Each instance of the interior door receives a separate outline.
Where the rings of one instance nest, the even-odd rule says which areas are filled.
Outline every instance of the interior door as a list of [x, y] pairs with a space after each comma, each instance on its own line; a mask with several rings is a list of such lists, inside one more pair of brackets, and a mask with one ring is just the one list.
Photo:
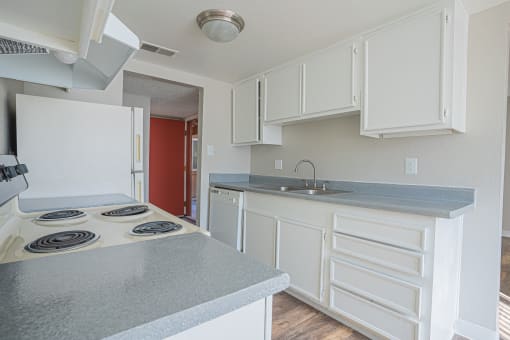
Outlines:
[[185, 158], [184, 154], [185, 130], [185, 121], [159, 118], [150, 118], [150, 125], [149, 181], [149, 201], [159, 207], [175, 215], [179, 216], [184, 214], [184, 170]]
[[192, 219], [196, 219], [196, 211], [192, 210], [194, 205], [196, 210], [196, 202], [192, 203], [197, 197], [197, 184], [196, 186], [198, 168], [197, 147], [194, 147], [195, 139], [198, 141], [198, 119], [193, 119], [188, 121], [187, 120], [186, 147], [186, 215]]

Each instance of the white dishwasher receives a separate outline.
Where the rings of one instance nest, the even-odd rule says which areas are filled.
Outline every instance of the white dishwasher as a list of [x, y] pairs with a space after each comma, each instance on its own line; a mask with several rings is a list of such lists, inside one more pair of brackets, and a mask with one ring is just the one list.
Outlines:
[[212, 237], [242, 252], [242, 233], [243, 211], [243, 202], [244, 192], [211, 187], [209, 190], [209, 230]]

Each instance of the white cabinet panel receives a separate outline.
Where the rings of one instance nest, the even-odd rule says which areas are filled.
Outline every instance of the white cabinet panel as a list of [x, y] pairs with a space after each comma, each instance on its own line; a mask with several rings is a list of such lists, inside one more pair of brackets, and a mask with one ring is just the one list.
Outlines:
[[366, 262], [369, 266], [373, 265], [380, 270], [390, 270], [409, 275], [422, 277], [424, 273], [424, 258], [423, 254], [406, 250], [357, 238], [335, 233], [333, 236], [333, 250], [338, 252]]
[[419, 318], [420, 314], [421, 287], [416, 286], [395, 278], [350, 263], [337, 258], [332, 258], [330, 265], [330, 273], [331, 281], [334, 285], [342, 287], [359, 295], [375, 301], [392, 309], [415, 318]]
[[330, 308], [334, 311], [390, 339], [411, 340], [415, 340], [420, 339], [419, 335], [420, 327], [419, 323], [387, 309], [375, 303], [352, 294], [340, 288], [332, 287], [330, 291]]
[[233, 143], [238, 144], [255, 142], [259, 142], [259, 88], [260, 82], [258, 78], [254, 78], [246, 81], [236, 86], [232, 91], [233, 99], [233, 111], [232, 115], [233, 127]]
[[305, 60], [303, 68], [304, 75], [303, 80], [303, 91], [304, 95], [303, 106], [303, 115], [325, 113], [333, 114], [348, 111], [352, 111], [359, 107], [357, 48], [354, 43], [348, 43], [333, 47], [312, 56]]
[[278, 250], [277, 267], [283, 271], [287, 272], [290, 277], [290, 286], [298, 292], [318, 301], [322, 301], [323, 294], [322, 290], [323, 286], [323, 271], [324, 245], [324, 239], [325, 231], [321, 228], [285, 219], [278, 219]]
[[375, 213], [370, 215], [358, 216], [341, 213], [337, 213], [334, 217], [334, 230], [345, 234], [379, 242], [385, 243], [412, 250], [421, 251], [425, 251], [426, 237], [426, 224], [422, 223], [418, 223], [408, 218], [407, 219], [401, 218], [398, 221], [384, 218], [380, 213]]
[[371, 136], [398, 136], [446, 133], [453, 131], [465, 132], [465, 84], [467, 45], [467, 15], [462, 6], [456, 6], [457, 0], [447, 1], [448, 7], [437, 6], [388, 25], [371, 33], [364, 38], [364, 98], [361, 113], [361, 134]]
[[270, 266], [275, 267], [276, 258], [276, 253], [275, 249], [276, 245], [276, 220], [272, 217], [248, 210], [245, 210], [244, 221], [245, 219], [244, 238], [244, 253]]
[[407, 21], [380, 30], [365, 40], [365, 84], [364, 127], [366, 131], [421, 125], [433, 125], [443, 122], [443, 104], [444, 88], [443, 70], [444, 60], [443, 26], [444, 16], [443, 11], [438, 11], [425, 15], [421, 15]]
[[266, 122], [270, 122], [300, 117], [301, 111], [301, 64], [294, 64], [268, 72], [264, 78], [264, 118]]

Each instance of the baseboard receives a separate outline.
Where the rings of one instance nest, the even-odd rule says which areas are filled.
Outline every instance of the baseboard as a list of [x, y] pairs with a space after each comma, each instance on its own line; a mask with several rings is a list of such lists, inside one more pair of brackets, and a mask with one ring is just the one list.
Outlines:
[[502, 232], [502, 237], [510, 237], [510, 230], [507, 230], [503, 229]]
[[459, 319], [455, 323], [454, 327], [455, 333], [471, 340], [499, 340], [499, 336], [497, 331], [492, 330], [471, 322], [464, 320]]

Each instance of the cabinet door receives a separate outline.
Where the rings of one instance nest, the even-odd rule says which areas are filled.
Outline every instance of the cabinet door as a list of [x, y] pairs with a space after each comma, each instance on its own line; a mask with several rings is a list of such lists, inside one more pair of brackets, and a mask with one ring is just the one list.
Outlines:
[[303, 81], [303, 113], [308, 114], [325, 113], [331, 111], [332, 114], [342, 112], [351, 111], [359, 106], [357, 61], [357, 47], [353, 44], [343, 44], [345, 45], [336, 46], [311, 57], [304, 62], [303, 70], [304, 74]]
[[430, 126], [444, 123], [446, 112], [444, 100], [445, 94], [445, 46], [447, 22], [446, 15], [443, 10], [438, 9], [415, 16], [382, 29], [369, 36], [365, 41], [365, 71], [364, 102], [362, 112], [363, 123], [362, 130], [369, 132], [382, 132], [386, 130], [410, 127], [418, 127], [423, 126], [425, 131]]
[[300, 293], [321, 303], [323, 295], [323, 277], [324, 239], [325, 233], [324, 229], [298, 222], [282, 219], [278, 219], [278, 248], [277, 267], [283, 271], [288, 273], [290, 277], [290, 287]]
[[258, 78], [245, 81], [234, 88], [232, 93], [233, 97], [232, 113], [233, 131], [233, 143], [236, 144], [251, 143], [259, 141], [259, 86], [260, 82]]
[[244, 237], [244, 253], [272, 267], [275, 267], [276, 225], [275, 219], [273, 217], [254, 212], [245, 209], [244, 222], [245, 220]]
[[264, 82], [264, 113], [265, 121], [269, 122], [294, 118], [300, 116], [301, 110], [301, 64], [294, 64], [270, 72], [265, 75]]

